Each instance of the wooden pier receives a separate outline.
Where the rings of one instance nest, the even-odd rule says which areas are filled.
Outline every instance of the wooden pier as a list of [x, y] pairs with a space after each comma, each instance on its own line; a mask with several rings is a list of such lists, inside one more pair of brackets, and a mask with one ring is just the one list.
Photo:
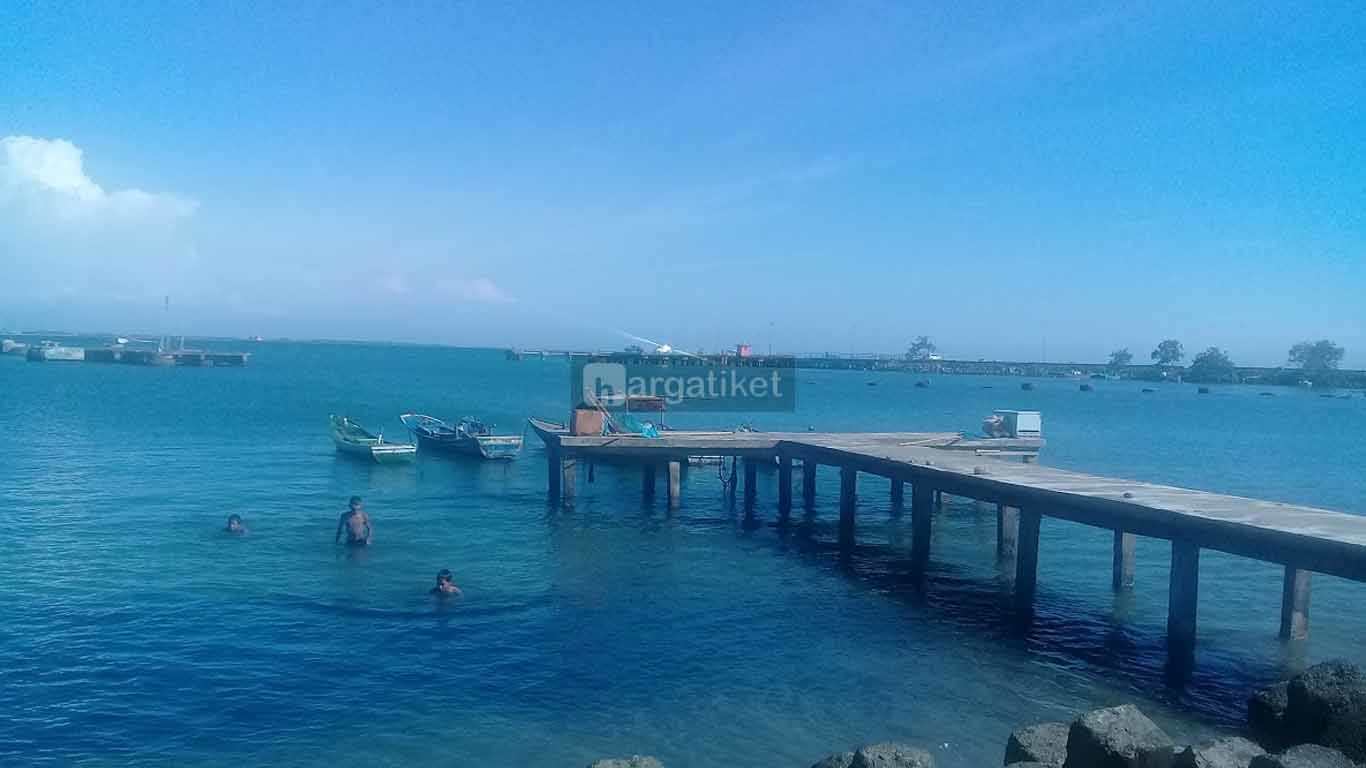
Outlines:
[[839, 538], [842, 547], [855, 544], [857, 483], [861, 473], [890, 479], [893, 506], [903, 504], [906, 483], [911, 486], [912, 568], [922, 573], [929, 558], [933, 512], [942, 493], [996, 504], [998, 554], [1015, 560], [1014, 601], [1019, 612], [1030, 614], [1036, 589], [1040, 531], [1045, 518], [1061, 519], [1114, 531], [1112, 586], [1117, 590], [1131, 589], [1134, 581], [1135, 536], [1170, 540], [1172, 552], [1169, 588], [1168, 643], [1174, 660], [1190, 659], [1195, 644], [1200, 551], [1210, 549], [1284, 566], [1280, 635], [1286, 639], [1307, 637], [1311, 572], [1366, 582], [1366, 516], [1093, 475], [1005, 460], [1011, 453], [1027, 456], [1037, 452], [1039, 441], [963, 440], [942, 433], [842, 433], [678, 432], [651, 438], [631, 436], [574, 436], [532, 421], [547, 448], [549, 498], [555, 503], [574, 497], [577, 461], [608, 461], [643, 466], [643, 494], [654, 496], [657, 468], [666, 470], [668, 507], [681, 504], [681, 467], [691, 455], [732, 456], [743, 461], [744, 507], [753, 510], [756, 494], [755, 468], [761, 463], [777, 464], [779, 516], [785, 520], [792, 508], [794, 462], [801, 462], [801, 501], [808, 509], [814, 505], [817, 467], [823, 465], [840, 469]]

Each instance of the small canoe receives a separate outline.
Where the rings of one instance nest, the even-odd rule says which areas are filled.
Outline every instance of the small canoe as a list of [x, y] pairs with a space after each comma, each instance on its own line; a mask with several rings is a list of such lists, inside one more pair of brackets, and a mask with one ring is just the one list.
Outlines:
[[348, 418], [333, 415], [329, 417], [332, 437], [338, 452], [372, 460], [378, 463], [391, 463], [411, 461], [416, 453], [416, 445], [409, 443], [396, 443], [384, 441], [382, 433], [375, 435]]
[[523, 439], [521, 435], [499, 435], [493, 433], [492, 427], [475, 418], [466, 417], [454, 425], [432, 416], [410, 413], [401, 415], [400, 419], [423, 449], [482, 457], [486, 459], [511, 459], [516, 457], [522, 449]]

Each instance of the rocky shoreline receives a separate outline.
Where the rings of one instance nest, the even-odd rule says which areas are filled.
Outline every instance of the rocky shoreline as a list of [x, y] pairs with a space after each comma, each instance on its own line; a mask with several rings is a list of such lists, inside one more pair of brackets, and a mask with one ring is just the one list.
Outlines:
[[[1161, 728], [1131, 704], [1085, 712], [1069, 723], [1050, 721], [1016, 729], [1006, 743], [1002, 765], [1008, 768], [1366, 768], [1366, 675], [1358, 667], [1339, 660], [1314, 665], [1295, 677], [1253, 694], [1249, 702], [1246, 735], [1225, 737], [1194, 745], [1177, 745]], [[910, 744], [883, 742], [827, 755], [810, 768], [934, 768], [935, 760], [930, 751]], [[664, 768], [654, 757], [636, 755], [593, 762], [589, 768]]]

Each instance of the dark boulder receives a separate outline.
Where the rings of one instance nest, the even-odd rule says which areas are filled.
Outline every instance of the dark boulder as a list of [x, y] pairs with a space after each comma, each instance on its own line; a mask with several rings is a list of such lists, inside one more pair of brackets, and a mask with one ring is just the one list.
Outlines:
[[926, 750], [903, 744], [887, 742], [860, 747], [855, 752], [849, 768], [934, 768], [933, 756]]
[[1174, 756], [1174, 744], [1170, 737], [1133, 705], [1122, 705], [1085, 713], [1070, 725], [1068, 737], [1065, 768], [1170, 768]]
[[854, 752], [844, 752], [829, 755], [811, 766], [811, 768], [850, 768], [854, 756]]
[[1253, 758], [1249, 768], [1356, 768], [1356, 764], [1342, 753], [1334, 749], [1314, 744], [1303, 744], [1274, 755], [1266, 754]]
[[1017, 729], [1011, 733], [1007, 743], [1004, 760], [1006, 765], [1027, 762], [1034, 762], [1057, 767], [1062, 766], [1066, 758], [1069, 726], [1065, 723], [1042, 723]]
[[1257, 692], [1249, 698], [1248, 709], [1248, 725], [1253, 737], [1268, 749], [1278, 750], [1290, 745], [1286, 724], [1286, 712], [1288, 704], [1288, 682], [1281, 682]]
[[1343, 661], [1331, 661], [1312, 666], [1291, 680], [1287, 692], [1286, 726], [1291, 744], [1313, 743], [1335, 748], [1356, 761], [1366, 760], [1366, 677], [1358, 667]]
[[1228, 737], [1189, 747], [1177, 754], [1173, 763], [1173, 768], [1247, 768], [1254, 757], [1265, 754], [1264, 750], [1254, 742], [1240, 737]]
[[657, 759], [650, 756], [634, 755], [624, 758], [601, 759], [590, 764], [589, 768], [663, 768], [662, 763]]

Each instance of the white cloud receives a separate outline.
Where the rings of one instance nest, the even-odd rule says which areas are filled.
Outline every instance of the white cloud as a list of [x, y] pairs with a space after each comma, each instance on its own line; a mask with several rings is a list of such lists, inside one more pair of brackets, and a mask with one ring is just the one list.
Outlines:
[[106, 189], [87, 174], [82, 150], [70, 141], [22, 136], [0, 137], [0, 255], [7, 270], [4, 290], [37, 297], [78, 295], [88, 298], [133, 298], [152, 295], [183, 285], [181, 280], [195, 258], [195, 250], [181, 226], [196, 212], [197, 203], [176, 196], [151, 193], [136, 188]]

